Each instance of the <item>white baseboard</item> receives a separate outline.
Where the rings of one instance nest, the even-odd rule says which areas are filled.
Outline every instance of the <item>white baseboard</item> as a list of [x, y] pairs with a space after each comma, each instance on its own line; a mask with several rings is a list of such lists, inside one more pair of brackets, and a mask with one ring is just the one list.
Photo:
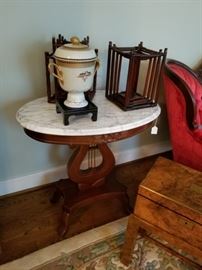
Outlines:
[[[48, 170], [29, 175], [3, 181], [0, 182], [0, 196], [5, 195], [24, 190], [35, 187], [54, 182], [62, 178], [67, 178], [66, 165], [61, 166]], [[119, 152], [114, 152], [115, 157], [116, 161], [116, 164], [120, 164], [156, 154], [171, 150], [171, 146], [169, 141], [160, 142], [155, 144], [144, 145], [133, 149], [129, 149]]]

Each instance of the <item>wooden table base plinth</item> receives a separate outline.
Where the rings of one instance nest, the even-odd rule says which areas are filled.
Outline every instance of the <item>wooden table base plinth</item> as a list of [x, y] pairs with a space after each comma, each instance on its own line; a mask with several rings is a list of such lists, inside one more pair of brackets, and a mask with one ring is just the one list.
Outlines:
[[109, 203], [114, 199], [119, 199], [123, 204], [126, 214], [129, 214], [129, 200], [127, 194], [126, 189], [123, 185], [112, 179], [106, 181], [104, 185], [98, 187], [94, 187], [88, 190], [79, 190], [78, 185], [72, 181], [68, 179], [62, 179], [56, 183], [56, 189], [51, 199], [51, 203], [55, 203], [62, 197], [64, 201], [63, 206], [63, 211], [60, 224], [58, 230], [59, 237], [62, 239], [68, 230], [69, 226], [69, 220], [71, 215], [76, 209], [81, 208], [87, 205], [98, 202], [103, 201], [109, 201]]

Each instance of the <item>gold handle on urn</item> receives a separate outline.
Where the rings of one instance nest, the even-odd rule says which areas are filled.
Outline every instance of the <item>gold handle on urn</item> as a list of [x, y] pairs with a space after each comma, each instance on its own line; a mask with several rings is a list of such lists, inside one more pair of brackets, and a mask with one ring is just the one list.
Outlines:
[[[58, 79], [61, 83], [62, 84], [64, 83], [63, 74], [62, 70], [61, 69], [57, 64], [53, 63], [49, 63], [48, 65], [48, 69], [50, 73], [51, 74]], [[51, 67], [53, 66], [56, 70], [57, 74], [52, 71]]]
[[99, 68], [100, 67], [100, 63], [99, 59], [97, 59], [95, 65], [95, 67], [94, 76], [95, 74]]

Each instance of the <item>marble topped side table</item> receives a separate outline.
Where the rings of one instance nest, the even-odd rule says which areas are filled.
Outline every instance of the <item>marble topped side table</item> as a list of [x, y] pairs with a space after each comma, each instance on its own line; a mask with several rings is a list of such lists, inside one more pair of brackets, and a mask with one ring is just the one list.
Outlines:
[[[96, 122], [91, 120], [91, 115], [74, 116], [70, 117], [70, 124], [64, 127], [62, 115], [56, 113], [55, 104], [48, 103], [46, 97], [37, 99], [26, 104], [19, 109], [16, 116], [17, 120], [24, 129], [25, 133], [32, 138], [42, 142], [54, 144], [65, 144], [75, 148], [74, 152], [68, 162], [67, 169], [69, 179], [61, 179], [51, 200], [55, 203], [61, 196], [64, 198], [63, 213], [59, 230], [59, 235], [63, 237], [68, 228], [68, 223], [70, 214], [75, 208], [79, 207], [83, 204], [92, 203], [96, 200], [109, 200], [115, 198], [121, 198], [128, 205], [126, 192], [124, 188], [120, 185], [109, 184], [107, 177], [112, 170], [115, 164], [115, 158], [107, 143], [116, 141], [136, 135], [151, 126], [160, 113], [160, 106], [156, 106], [137, 110], [127, 111], [123, 111], [105, 98], [105, 91], [99, 90], [92, 101], [98, 106], [98, 118]], [[88, 168], [82, 169], [82, 164], [86, 156], [88, 156]], [[101, 157], [101, 161], [97, 163], [95, 151], [100, 153]]]

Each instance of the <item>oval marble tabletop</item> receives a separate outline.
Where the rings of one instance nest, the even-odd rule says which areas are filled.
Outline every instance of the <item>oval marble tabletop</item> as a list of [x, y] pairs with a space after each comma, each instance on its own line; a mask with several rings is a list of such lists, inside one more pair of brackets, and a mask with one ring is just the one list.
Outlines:
[[40, 98], [27, 103], [19, 109], [16, 115], [17, 120], [23, 128], [44, 134], [70, 136], [79, 136], [109, 134], [111, 133], [125, 131], [136, 128], [154, 121], [159, 115], [161, 111], [159, 105], [152, 107], [128, 111], [124, 111], [114, 104], [105, 98], [105, 90], [97, 90], [93, 102], [98, 108], [98, 118], [95, 122], [91, 120], [91, 114], [76, 116], [70, 116], [70, 124], [66, 126], [63, 123], [63, 115], [60, 113], [56, 113], [56, 105], [47, 102], [47, 97]]

